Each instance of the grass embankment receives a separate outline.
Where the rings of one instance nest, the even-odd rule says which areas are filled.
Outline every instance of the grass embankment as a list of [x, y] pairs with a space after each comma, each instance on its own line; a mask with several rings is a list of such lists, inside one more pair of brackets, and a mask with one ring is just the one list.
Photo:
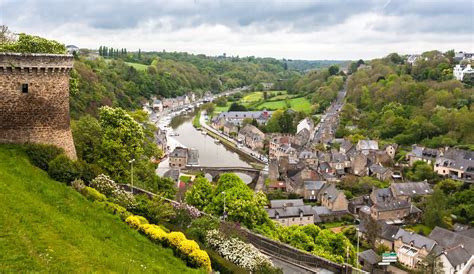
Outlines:
[[108, 213], [96, 206], [70, 187], [50, 179], [45, 172], [31, 165], [22, 150], [15, 146], [0, 145], [0, 202], [2, 209], [0, 213], [0, 270], [7, 272], [74, 272], [78, 273], [97, 272], [133, 272], [186, 273], [201, 273], [202, 271], [188, 268], [183, 261], [173, 256], [172, 250], [160, 247], [130, 228], [116, 216]]
[[201, 128], [200, 118], [201, 116], [201, 111], [197, 111], [197, 112], [193, 119], [192, 123], [195, 128]]
[[148, 65], [138, 63], [126, 62], [125, 63], [130, 66], [131, 66], [137, 70], [142, 71], [143, 71], [147, 70], [148, 66]]
[[289, 104], [289, 108], [293, 109], [295, 111], [301, 111], [306, 113], [310, 113], [311, 111], [311, 102], [307, 99], [305, 97], [301, 97], [299, 98], [295, 98], [286, 100], [286, 99], [275, 101], [273, 101], [265, 102], [256, 106], [257, 109], [272, 109], [270, 110], [284, 109], [288, 107], [288, 102]]

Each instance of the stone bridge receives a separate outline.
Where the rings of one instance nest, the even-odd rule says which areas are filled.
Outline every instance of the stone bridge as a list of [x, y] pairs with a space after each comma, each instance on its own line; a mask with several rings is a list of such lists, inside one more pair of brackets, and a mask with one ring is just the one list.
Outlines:
[[181, 170], [183, 171], [181, 172], [201, 172], [205, 174], [210, 174], [213, 178], [213, 180], [218, 179], [219, 175], [223, 173], [240, 173], [245, 174], [251, 177], [253, 181], [249, 184], [251, 185], [255, 185], [259, 179], [261, 170], [253, 168], [243, 167], [216, 167], [196, 166], [187, 166]]

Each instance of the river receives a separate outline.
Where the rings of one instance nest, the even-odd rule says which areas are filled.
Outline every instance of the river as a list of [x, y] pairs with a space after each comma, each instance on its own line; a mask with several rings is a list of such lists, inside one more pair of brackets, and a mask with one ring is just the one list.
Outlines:
[[[174, 127], [174, 132], [178, 134], [178, 136], [168, 136], [168, 143], [173, 147], [180, 144], [188, 148], [193, 148], [199, 151], [199, 166], [224, 167], [253, 167], [238, 154], [219, 143], [216, 144], [214, 139], [212, 137], [203, 134], [192, 125], [192, 117], [182, 116], [176, 119], [171, 123]], [[249, 183], [251, 182], [252, 178], [248, 175], [237, 173], [238, 176], [243, 179], [244, 182]], [[167, 167], [168, 161], [164, 161], [157, 172], [162, 173], [170, 167]], [[178, 119], [179, 123], [173, 123]]]

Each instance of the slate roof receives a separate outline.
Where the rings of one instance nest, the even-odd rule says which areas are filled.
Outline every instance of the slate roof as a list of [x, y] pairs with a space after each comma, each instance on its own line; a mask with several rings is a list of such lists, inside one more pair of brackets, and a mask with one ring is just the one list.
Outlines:
[[271, 200], [270, 203], [270, 207], [273, 208], [280, 208], [292, 206], [304, 206], [303, 199], [282, 199], [280, 200]]
[[382, 166], [378, 164], [374, 164], [372, 165], [371, 165], [369, 169], [370, 169], [371, 172], [379, 174], [383, 174], [389, 170], [389, 169]]
[[359, 140], [359, 141], [357, 145], [360, 150], [377, 150], [379, 149], [378, 144], [378, 142], [374, 140]]
[[464, 235], [439, 227], [435, 227], [430, 234], [429, 238], [437, 242], [443, 248], [447, 249], [455, 247], [459, 245], [463, 245], [468, 250], [470, 254], [474, 255], [474, 239]]
[[416, 233], [407, 231], [403, 229], [399, 229], [396, 235], [395, 234], [395, 239], [401, 239], [404, 244], [411, 245], [413, 242], [413, 246], [418, 248], [419, 249], [423, 248], [423, 247], [428, 250], [429, 253], [432, 250], [436, 244], [436, 241], [427, 237], [420, 235]]
[[382, 203], [393, 198], [392, 192], [391, 192], [390, 188], [384, 188], [380, 189], [374, 189], [373, 192], [375, 192], [376, 201], [373, 202], [377, 203]]
[[458, 234], [472, 238], [474, 238], [474, 228], [470, 228], [470, 229], [457, 232]]
[[277, 216], [285, 218], [292, 217], [297, 217], [301, 216], [301, 214], [304, 216], [310, 216], [314, 215], [314, 213], [310, 205], [305, 205], [303, 206], [295, 206], [280, 208], [267, 208], [266, 210], [270, 218], [275, 219]]
[[180, 171], [177, 169], [170, 169], [164, 173], [163, 176], [163, 177], [167, 177], [172, 179], [173, 181], [177, 181], [179, 179]]
[[387, 240], [394, 241], [398, 231], [400, 228], [397, 226], [389, 224], [386, 224], [386, 223], [382, 221], [381, 224], [381, 228], [380, 237]]
[[322, 196], [328, 196], [329, 201], [330, 200], [334, 200], [338, 197], [341, 192], [341, 191], [336, 188], [334, 184], [329, 184], [323, 189], [322, 190]]
[[376, 264], [381, 261], [381, 257], [376, 254], [371, 248], [360, 253], [359, 254], [359, 258], [372, 265]]
[[328, 208], [323, 206], [314, 206], [313, 209], [316, 213], [317, 214], [321, 216], [328, 215], [332, 215], [333, 211]]
[[318, 190], [322, 189], [325, 184], [325, 181], [304, 181], [304, 186], [306, 190]]
[[376, 207], [378, 211], [388, 211], [400, 209], [408, 208], [410, 207], [410, 203], [408, 201], [402, 200], [390, 200], [392, 201], [384, 202], [380, 202], [375, 204], [375, 208]]
[[429, 184], [426, 182], [407, 182], [405, 183], [392, 183], [391, 185], [391, 189], [395, 197], [396, 196], [406, 196], [423, 195], [427, 195], [432, 193], [433, 191]]
[[188, 150], [185, 148], [180, 147], [176, 147], [171, 154], [170, 157], [175, 157], [186, 158], [187, 156]]

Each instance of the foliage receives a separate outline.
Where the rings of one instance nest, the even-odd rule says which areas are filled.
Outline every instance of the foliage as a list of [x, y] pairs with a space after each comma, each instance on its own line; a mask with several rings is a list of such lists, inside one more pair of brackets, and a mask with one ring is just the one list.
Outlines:
[[199, 176], [195, 180], [191, 188], [187, 191], [185, 195], [185, 199], [186, 203], [194, 206], [200, 210], [203, 210], [205, 206], [209, 204], [212, 200], [213, 188], [212, 184], [204, 177]]
[[48, 174], [55, 180], [66, 183], [71, 183], [73, 180], [81, 178], [81, 168], [78, 163], [70, 159], [66, 156], [62, 154], [58, 156], [47, 165], [49, 165], [48, 170]]
[[0, 44], [0, 52], [7, 52], [30, 53], [38, 53], [61, 54], [66, 54], [66, 47], [62, 44], [53, 40], [49, 40], [38, 36], [29, 35], [24, 33], [20, 33], [17, 40], [9, 43]]
[[51, 145], [37, 144], [27, 144], [26, 147], [26, 152], [32, 164], [48, 172], [49, 166], [49, 162], [55, 159], [58, 155], [65, 153], [62, 149]]
[[347, 176], [337, 183], [337, 187], [343, 190], [349, 194], [353, 196], [368, 195], [372, 191], [373, 187], [380, 188], [384, 188], [389, 186], [389, 183], [381, 181], [375, 178], [367, 176], [363, 177]]
[[206, 244], [212, 248], [223, 257], [240, 266], [251, 271], [256, 270], [259, 266], [264, 264], [271, 266], [273, 265], [271, 261], [256, 248], [252, 245], [244, 242], [235, 238], [227, 238], [217, 230], [211, 230], [207, 232], [206, 240]]
[[147, 219], [141, 216], [136, 215], [132, 215], [127, 218], [126, 218], [125, 222], [131, 227], [135, 229], [140, 229], [138, 228], [142, 225], [148, 224], [148, 223]]
[[111, 200], [128, 209], [135, 207], [136, 203], [135, 198], [132, 194], [127, 192], [121, 188], [109, 177], [107, 175], [101, 174], [90, 182], [90, 185], [111, 199]]
[[104, 201], [108, 198], [106, 196], [95, 189], [90, 187], [89, 187], [85, 186], [87, 187], [82, 188], [80, 192], [83, 195], [88, 199], [92, 201]]
[[191, 222], [190, 227], [186, 230], [187, 234], [192, 236], [192, 237], [197, 239], [201, 242], [205, 242], [206, 233], [211, 230], [216, 229], [219, 227], [219, 221], [215, 218], [207, 216], [202, 216], [202, 217], [195, 219]]
[[201, 111], [198, 111], [194, 117], [192, 121], [193, 126], [198, 129], [201, 128], [200, 119], [201, 115]]
[[427, 180], [431, 182], [437, 179], [438, 177], [437, 173], [433, 171], [433, 169], [431, 165], [423, 161], [416, 161], [412, 166], [410, 170], [409, 170], [405, 173], [407, 178], [410, 180], [416, 181], [420, 181]]
[[246, 274], [250, 272], [246, 270], [245, 269], [240, 267], [226, 259], [222, 257], [217, 253], [211, 249], [209, 248], [208, 248], [204, 250], [208, 253], [208, 254], [210, 258], [212, 266], [212, 267], [215, 271], [219, 271], [219, 273], [226, 274]]
[[192, 220], [197, 218], [201, 216], [201, 212], [196, 208], [190, 205], [183, 203], [173, 203], [172, 205], [176, 214], [171, 219], [171, 223], [177, 224], [181, 227], [186, 228], [191, 224]]
[[[163, 248], [152, 243], [145, 237], [129, 229], [118, 217], [105, 212], [101, 206], [96, 206], [97, 202], [90, 202], [72, 188], [53, 180], [44, 172], [30, 163], [25, 151], [18, 146], [2, 145], [0, 149], [0, 192], [8, 199], [2, 199], [2, 209], [0, 213], [1, 248], [9, 252], [1, 252], [0, 269], [5, 272], [17, 273], [22, 272], [70, 273], [111, 272], [151, 272], [162, 273], [171, 269], [178, 273], [203, 273], [203, 271], [186, 267], [184, 262], [174, 256], [172, 250]], [[27, 254], [37, 254], [32, 256]]]
[[220, 175], [220, 177], [216, 187], [213, 192], [211, 202], [203, 209], [207, 212], [217, 216], [222, 216], [224, 209], [224, 196], [225, 194], [226, 204], [227, 220], [238, 222], [249, 228], [253, 228], [257, 225], [270, 222], [267, 214], [263, 207], [268, 203], [266, 197], [262, 192], [254, 193], [236, 174], [226, 173]]
[[440, 189], [435, 189], [432, 195], [427, 199], [426, 206], [424, 210], [423, 219], [424, 224], [431, 228], [438, 226], [446, 228], [450, 228], [452, 226], [452, 222], [450, 219], [449, 213], [447, 210], [447, 199], [444, 193]]
[[147, 215], [153, 223], [163, 223], [168, 222], [175, 217], [175, 212], [173, 207], [169, 202], [165, 201], [163, 196], [157, 195], [156, 196], [152, 198], [152, 199], [147, 205]]

